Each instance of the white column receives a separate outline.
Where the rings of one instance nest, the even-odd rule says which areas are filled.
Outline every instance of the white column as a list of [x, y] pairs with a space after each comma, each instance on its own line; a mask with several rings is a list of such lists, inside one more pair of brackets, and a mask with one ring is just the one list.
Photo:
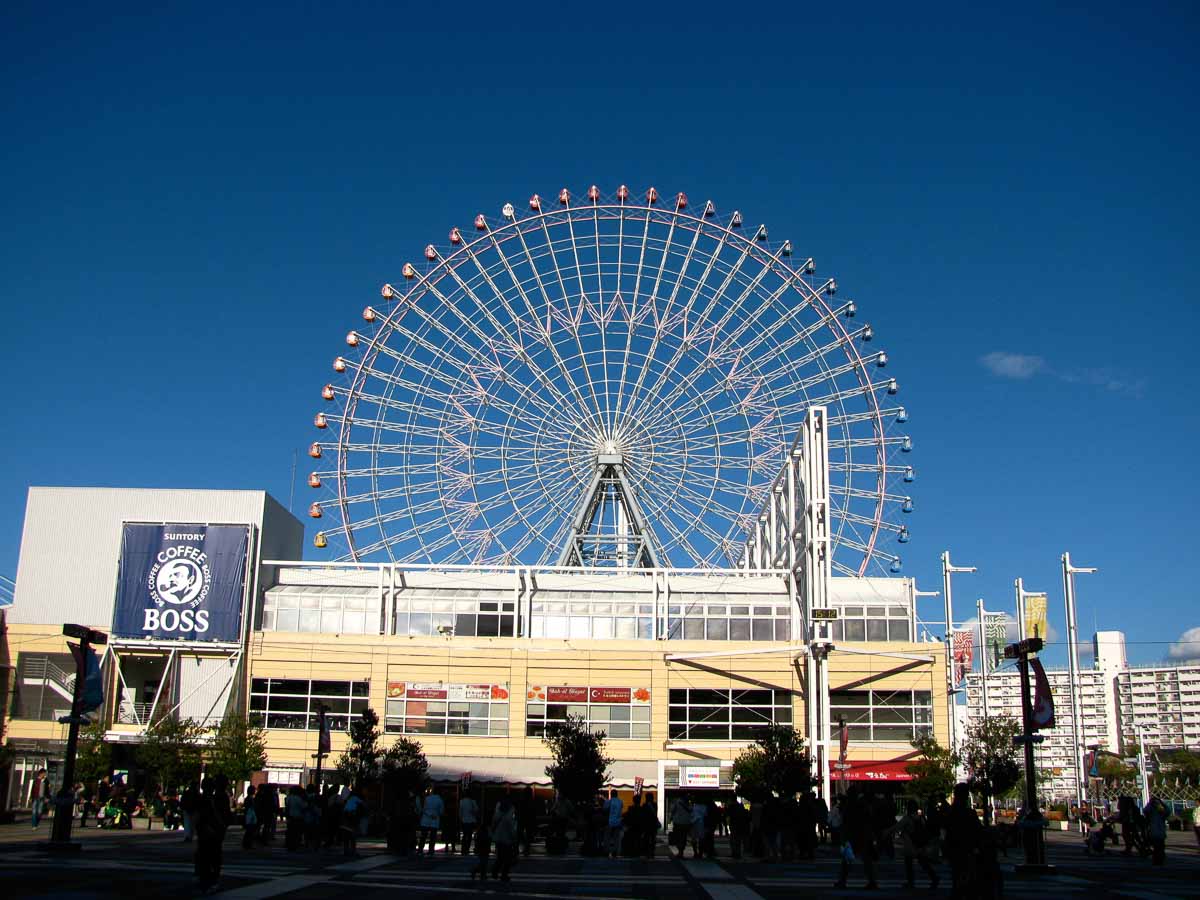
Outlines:
[[947, 549], [941, 555], [943, 575], [943, 592], [945, 604], [945, 645], [947, 680], [947, 709], [949, 720], [950, 749], [956, 749], [958, 741], [955, 712], [957, 690], [954, 682], [953, 661], [953, 608], [951, 586], [951, 574], [956, 573], [969, 573], [977, 571], [975, 566], [954, 566], [950, 559], [950, 553]]
[[1070, 689], [1072, 701], [1072, 734], [1076, 783], [1077, 805], [1082, 806], [1085, 801], [1085, 790], [1086, 776], [1082, 735], [1082, 705], [1079, 681], [1076, 612], [1073, 577], [1075, 573], [1094, 573], [1097, 569], [1088, 567], [1076, 567], [1071, 564], [1069, 552], [1064, 552], [1061, 557], [1063, 572], [1064, 595], [1066, 608]]

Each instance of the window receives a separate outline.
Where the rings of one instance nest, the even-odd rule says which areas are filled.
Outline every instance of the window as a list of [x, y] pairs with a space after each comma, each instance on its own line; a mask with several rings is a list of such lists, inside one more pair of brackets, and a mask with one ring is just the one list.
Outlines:
[[789, 641], [791, 637], [791, 611], [786, 596], [775, 594], [709, 593], [673, 593], [667, 608], [667, 636], [669, 640]]
[[367, 633], [378, 633], [380, 601], [378, 589], [366, 588], [295, 585], [285, 585], [271, 588], [265, 596], [263, 605], [262, 630], [267, 631], [358, 634]]
[[385, 721], [385, 731], [409, 734], [436, 734], [494, 736], [508, 735], [509, 693], [507, 685], [493, 684], [476, 685], [436, 683], [388, 682]]
[[838, 739], [838, 722], [843, 719], [849, 727], [849, 741], [871, 741], [910, 742], [918, 735], [932, 733], [932, 700], [930, 691], [874, 691], [830, 691], [831, 739]]
[[18, 652], [16, 674], [10, 709], [13, 718], [57, 722], [60, 717], [69, 715], [72, 707], [76, 665], [70, 653], [36, 653]]
[[646, 593], [620, 592], [546, 590], [538, 589], [531, 599], [531, 636], [538, 638], [650, 639], [653, 635], [654, 604], [652, 595]]
[[526, 721], [526, 735], [532, 737], [541, 737], [549, 723], [565, 721], [568, 716], [582, 716], [594, 731], [604, 731], [608, 738], [616, 740], [648, 740], [650, 736], [651, 693], [645, 688], [603, 687], [531, 686], [527, 696]]
[[910, 612], [906, 606], [844, 606], [839, 609], [839, 619], [834, 623], [831, 630], [834, 641], [843, 640], [848, 642], [869, 641], [911, 641]]
[[770, 689], [671, 689], [669, 699], [669, 738], [676, 740], [719, 740], [752, 741], [761, 734], [763, 729], [772, 724], [792, 724], [792, 700], [790, 691]]
[[512, 637], [515, 632], [515, 602], [511, 591], [464, 588], [435, 588], [423, 587], [397, 591], [395, 598], [395, 613], [394, 630], [397, 635], [430, 636]]
[[261, 717], [266, 728], [313, 730], [318, 728], [319, 709], [324, 706], [330, 730], [347, 731], [352, 717], [359, 715], [368, 705], [369, 681], [347, 681], [253, 678], [249, 713]]

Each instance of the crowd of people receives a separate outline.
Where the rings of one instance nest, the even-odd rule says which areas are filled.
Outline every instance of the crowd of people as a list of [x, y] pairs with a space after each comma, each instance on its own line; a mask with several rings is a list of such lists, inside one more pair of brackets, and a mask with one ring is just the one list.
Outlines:
[[[508, 880], [514, 866], [541, 839], [548, 855], [564, 854], [573, 836], [581, 855], [651, 859], [664, 826], [669, 853], [676, 858], [716, 858], [716, 836], [727, 836], [730, 857], [752, 856], [768, 861], [813, 859], [820, 844], [828, 842], [841, 859], [835, 887], [845, 888], [852, 873], [861, 867], [867, 889], [876, 889], [878, 859], [902, 857], [907, 888], [913, 888], [918, 867], [934, 890], [940, 884], [939, 866], [947, 863], [955, 897], [1000, 897], [1002, 880], [995, 829], [985, 828], [974, 807], [967, 784], [958, 784], [951, 798], [924, 809], [910, 799], [898, 817], [894, 797], [854, 787], [836, 798], [831, 809], [813, 791], [790, 798], [768, 797], [746, 804], [725, 794], [681, 793], [672, 796], [665, 823], [659, 822], [654, 794], [636, 791], [627, 802], [616, 789], [577, 804], [558, 793], [546, 799], [530, 788], [483, 792], [465, 787], [447, 792], [437, 785], [401, 793], [376, 810], [373, 822], [386, 830], [389, 851], [434, 860], [437, 852], [476, 857], [470, 878]], [[357, 855], [357, 841], [371, 820], [365, 796], [350, 787], [251, 785], [235, 801], [226, 778], [218, 775], [192, 782], [180, 791], [143, 795], [114, 775], [74, 787], [75, 812], [82, 827], [130, 827], [134, 818], [161, 819], [164, 829], [183, 831], [183, 841], [195, 843], [195, 873], [201, 891], [216, 889], [227, 830], [240, 822], [243, 850], [270, 845], [282, 827], [286, 851], [295, 853], [339, 846], [345, 856]], [[1169, 809], [1156, 797], [1142, 809], [1131, 797], [1121, 797], [1113, 817], [1085, 820], [1087, 852], [1102, 852], [1120, 826], [1126, 854], [1141, 853], [1163, 864]], [[50, 806], [45, 771], [36, 773], [31, 792], [34, 829]]]

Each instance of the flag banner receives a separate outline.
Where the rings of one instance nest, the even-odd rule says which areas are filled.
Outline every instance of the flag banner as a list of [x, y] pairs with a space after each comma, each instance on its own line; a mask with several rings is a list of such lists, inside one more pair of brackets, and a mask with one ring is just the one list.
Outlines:
[[1048, 604], [1047, 595], [1043, 593], [1030, 593], [1024, 595], [1024, 625], [1026, 638], [1040, 638], [1046, 641], [1048, 630]]
[[952, 651], [953, 673], [954, 686], [957, 687], [971, 670], [973, 665], [974, 629], [960, 629], [953, 632]]
[[839, 764], [845, 764], [847, 759], [849, 736], [848, 726], [844, 719], [839, 721], [840, 730], [839, 739]]
[[248, 526], [189, 524], [151, 525], [125, 523], [122, 534], [120, 566], [112, 633], [119, 637], [162, 640], [167, 639], [234, 642], [240, 639], [249, 535]]
[[639, 796], [643, 793], [644, 779], [642, 776], [635, 776], [634, 783], [634, 790], [635, 796]]
[[999, 667], [1004, 660], [1004, 648], [1007, 642], [1007, 616], [1003, 613], [985, 613], [984, 619], [985, 651], [988, 664], [988, 671], [993, 671]]
[[1031, 726], [1033, 730], [1049, 729], [1055, 727], [1055, 713], [1053, 696], [1048, 678], [1039, 659], [1031, 657], [1029, 665], [1035, 677], [1035, 690], [1031, 718]]
[[329, 723], [324, 707], [319, 710], [319, 723], [318, 746], [317, 750], [319, 754], [329, 754], [331, 751], [331, 737]]

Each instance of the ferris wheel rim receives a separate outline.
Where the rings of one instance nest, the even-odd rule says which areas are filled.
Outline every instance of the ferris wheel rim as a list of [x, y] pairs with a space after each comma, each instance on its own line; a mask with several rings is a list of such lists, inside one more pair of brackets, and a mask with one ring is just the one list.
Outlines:
[[[645, 223], [647, 231], [653, 223], [693, 232], [697, 241], [703, 236], [740, 251], [763, 269], [772, 271], [820, 313], [822, 324], [837, 336], [869, 408], [876, 460], [874, 516], [869, 523], [858, 574], [865, 574], [873, 558], [883, 523], [888, 474], [898, 469], [889, 466], [883, 412], [868, 373], [869, 358], [864, 358], [845, 324], [823, 296], [823, 291], [810, 285], [778, 249], [770, 252], [761, 242], [708, 215], [696, 215], [677, 205], [673, 210], [648, 202], [604, 202], [572, 206], [569, 202], [561, 208], [538, 208], [523, 216], [514, 214], [494, 223], [480, 213], [481, 233], [447, 252], [431, 244], [436, 254], [422, 270], [405, 263], [407, 288], [402, 294], [387, 284], [383, 290], [395, 303], [384, 313], [374, 337], [366, 337], [362, 358], [356, 363], [346, 399], [344, 421], [354, 420], [360, 396], [370, 377], [370, 369], [381, 352], [380, 335], [390, 335], [405, 312], [459, 266], [469, 262], [484, 271], [472, 254], [518, 238], [524, 229], [567, 225], [575, 244], [573, 222], [606, 219]], [[350, 488], [348, 483], [350, 427], [342, 422], [336, 444], [336, 480], [343, 533], [352, 558], [360, 558], [349, 507]], [[838, 532], [847, 525], [847, 519], [839, 518]], [[664, 249], [672, 244], [667, 238]]]

